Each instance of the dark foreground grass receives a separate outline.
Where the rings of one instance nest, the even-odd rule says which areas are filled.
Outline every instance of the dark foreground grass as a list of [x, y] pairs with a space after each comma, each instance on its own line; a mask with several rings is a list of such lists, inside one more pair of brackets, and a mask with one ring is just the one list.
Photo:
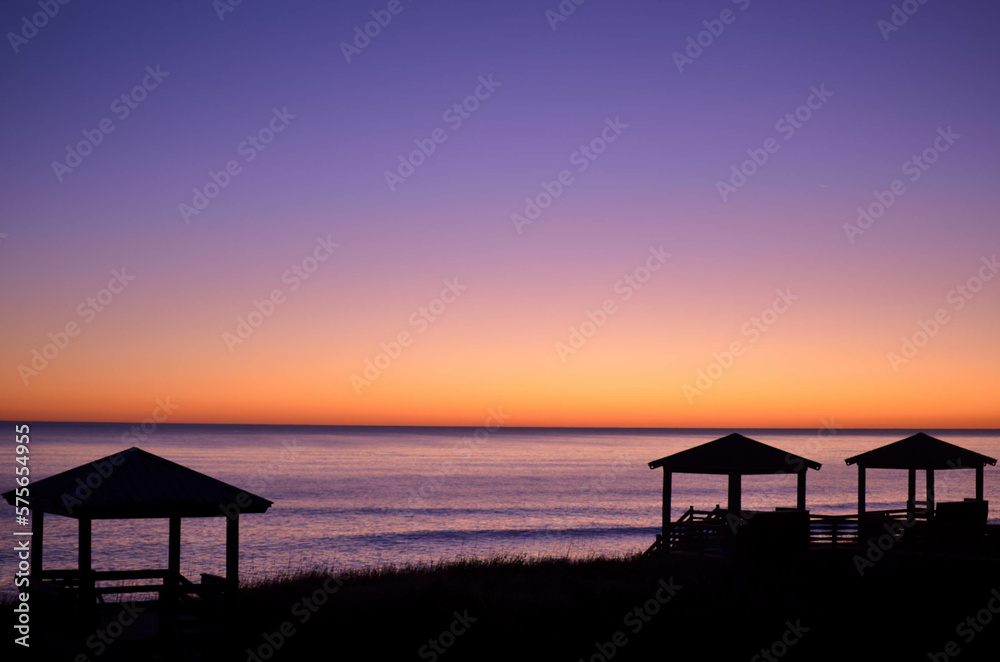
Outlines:
[[970, 641], [955, 634], [958, 624], [988, 606], [993, 588], [1000, 589], [997, 563], [917, 557], [884, 559], [861, 576], [847, 554], [822, 554], [788, 558], [760, 559], [740, 563], [696, 557], [527, 560], [513, 556], [440, 565], [356, 572], [335, 576], [318, 571], [255, 584], [244, 591], [238, 607], [235, 659], [279, 659], [300, 660], [372, 657], [403, 660], [622, 660], [769, 659], [926, 660], [952, 640], [962, 648], [962, 659], [1000, 659], [1000, 614]]
[[[314, 570], [250, 583], [223, 613], [221, 628], [181, 645], [146, 649], [111, 646], [101, 659], [197, 659], [250, 661], [293, 660], [581, 660], [600, 662], [604, 660], [927, 660], [954, 641], [962, 660], [1000, 660], [1000, 612], [983, 625], [994, 589], [1000, 590], [997, 562], [899, 556], [883, 559], [860, 575], [848, 553], [824, 553], [738, 562], [694, 556], [530, 560], [519, 557], [467, 560], [431, 566], [390, 568], [342, 573]], [[977, 627], [959, 625], [978, 614]]]

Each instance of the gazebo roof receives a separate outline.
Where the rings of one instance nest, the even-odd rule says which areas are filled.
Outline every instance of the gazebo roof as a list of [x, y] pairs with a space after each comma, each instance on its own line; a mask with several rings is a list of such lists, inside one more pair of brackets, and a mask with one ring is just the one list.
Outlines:
[[821, 464], [752, 439], [737, 433], [733, 433], [719, 439], [649, 462], [649, 468], [654, 469], [662, 467], [667, 471], [682, 473], [732, 474], [798, 473], [809, 468], [820, 470]]
[[986, 464], [995, 465], [998, 460], [941, 440], [921, 432], [901, 440], [846, 459], [848, 465], [856, 464], [868, 468], [901, 469], [955, 469], [980, 467]]
[[[232, 513], [236, 507], [240, 513], [264, 513], [273, 502], [138, 448], [131, 448], [32, 483], [30, 487], [30, 502], [33, 510], [76, 518], [107, 519], [226, 516], [223, 506]], [[12, 506], [15, 502], [15, 490], [2, 495]]]

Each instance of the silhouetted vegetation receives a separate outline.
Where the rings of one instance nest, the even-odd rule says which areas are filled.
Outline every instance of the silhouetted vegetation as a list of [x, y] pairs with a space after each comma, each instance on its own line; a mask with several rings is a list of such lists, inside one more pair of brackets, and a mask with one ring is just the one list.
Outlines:
[[649, 558], [529, 559], [515, 555], [411, 567], [394, 567], [337, 573], [319, 568], [246, 584], [235, 601], [214, 611], [215, 626], [168, 646], [113, 645], [99, 659], [324, 660], [331, 659], [426, 660], [639, 660], [750, 659], [766, 648], [777, 659], [926, 659], [951, 641], [960, 646], [962, 660], [992, 659], [1000, 645], [1000, 614], [967, 641], [955, 629], [988, 605], [1000, 579], [997, 561], [888, 555], [860, 576], [849, 552], [831, 550], [792, 557], [736, 560], [684, 555]]
[[[247, 660], [247, 650], [267, 653], [265, 634], [279, 632], [282, 622], [291, 622], [296, 632], [282, 642], [273, 659], [327, 659], [358, 649], [379, 659], [508, 660], [603, 659], [625, 660], [672, 659], [748, 659], [781, 639], [788, 629], [802, 628], [782, 659], [873, 659], [884, 653], [888, 659], [925, 659], [952, 639], [962, 646], [963, 659], [991, 659], [1000, 638], [1000, 621], [967, 644], [955, 632], [957, 624], [988, 605], [992, 588], [1000, 588], [997, 563], [892, 557], [884, 559], [860, 576], [848, 554], [838, 553], [737, 562], [692, 556], [530, 560], [518, 556], [416, 567], [387, 568], [336, 575], [341, 584], [324, 605], [304, 610], [301, 601], [330, 583], [331, 574], [316, 571], [255, 583], [242, 592], [238, 605], [238, 659]], [[442, 636], [463, 615], [476, 619], [455, 637]], [[673, 597], [665, 586], [679, 587]], [[438, 640], [439, 654], [428, 641]]]

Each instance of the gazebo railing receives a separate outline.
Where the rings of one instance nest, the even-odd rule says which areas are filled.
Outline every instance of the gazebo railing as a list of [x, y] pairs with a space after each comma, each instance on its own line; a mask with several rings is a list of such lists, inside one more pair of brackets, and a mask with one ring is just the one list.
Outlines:
[[[810, 514], [808, 520], [808, 546], [815, 548], [866, 545], [868, 538], [888, 533], [897, 539], [905, 537], [907, 547], [921, 544], [930, 532], [926, 527], [932, 518], [926, 501], [913, 501], [905, 508], [866, 511], [860, 518], [857, 514], [833, 515]], [[670, 524], [666, 540], [659, 536], [650, 551], [669, 549], [702, 550], [724, 547], [732, 542], [735, 531], [727, 517], [728, 511], [717, 505], [713, 510], [696, 510], [693, 506], [684, 511], [679, 518]], [[752, 518], [753, 514], [744, 514], [746, 518]]]
[[[881, 516], [889, 518], [906, 519], [910, 514], [909, 509], [889, 509], [885, 510], [867, 510], [864, 516]], [[923, 507], [915, 507], [913, 511], [914, 520], [928, 520], [930, 515], [925, 502], [914, 502], [917, 504], [924, 504]]]
[[925, 502], [915, 502], [913, 511], [906, 509], [868, 510], [859, 521], [858, 514], [840, 515], [826, 515], [814, 514], [810, 516], [810, 545], [814, 547], [865, 544], [862, 536], [869, 535], [873, 532], [884, 533], [884, 526], [893, 522], [904, 522], [908, 521], [925, 522], [929, 520], [929, 513]]
[[858, 519], [857, 515], [810, 515], [809, 544], [813, 546], [822, 546], [853, 545], [858, 543]]
[[[157, 593], [160, 599], [185, 596], [223, 593], [230, 587], [226, 581], [208, 581], [201, 583], [193, 582], [179, 573], [175, 575], [168, 569], [152, 569], [105, 571], [91, 571], [85, 584], [79, 570], [74, 569], [58, 570], [45, 570], [37, 573], [37, 577], [42, 581], [73, 592], [88, 591], [103, 602], [103, 595], [118, 594]], [[157, 583], [148, 583], [107, 586], [98, 585], [99, 582], [124, 581], [129, 580], [161, 580]], [[171, 580], [176, 575], [176, 581]]]
[[707, 548], [726, 544], [731, 538], [724, 516], [725, 512], [718, 505], [712, 511], [696, 510], [692, 506], [677, 520], [670, 525], [667, 546], [672, 549], [690, 549], [703, 550]]
[[720, 520], [724, 518], [725, 512], [718, 504], [712, 511], [699, 510], [695, 510], [693, 506], [689, 507], [674, 524], [690, 521], [703, 521]]

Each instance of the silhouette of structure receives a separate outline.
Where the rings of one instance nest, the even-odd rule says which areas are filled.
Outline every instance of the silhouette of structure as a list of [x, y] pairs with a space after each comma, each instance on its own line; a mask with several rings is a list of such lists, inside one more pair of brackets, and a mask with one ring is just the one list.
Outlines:
[[[968, 509], [982, 512], [982, 520], [986, 521], [987, 504], [984, 500], [984, 466], [997, 464], [995, 459], [941, 440], [921, 432], [901, 440], [846, 459], [846, 465], [856, 464], [858, 468], [858, 508], [859, 518], [866, 514], [865, 490], [867, 469], [895, 469], [908, 471], [907, 513], [913, 516], [919, 511], [916, 496], [916, 472], [921, 469], [926, 475], [926, 499], [923, 503], [925, 513], [928, 518], [933, 518], [936, 511], [934, 471], [942, 470], [974, 469], [976, 473], [975, 482], [975, 499], [967, 499], [966, 502], [977, 502], [969, 505]], [[949, 504], [940, 504], [946, 513], [965, 508]]]
[[[784, 528], [798, 528], [804, 545], [808, 537], [808, 512], [806, 508], [806, 472], [810, 469], [819, 470], [822, 464], [749, 438], [736, 432], [719, 439], [649, 462], [650, 469], [663, 468], [662, 534], [658, 538], [658, 544], [668, 551], [672, 548], [684, 546], [694, 538], [702, 548], [708, 538], [712, 542], [724, 544], [729, 536], [750, 519], [742, 509], [742, 476], [747, 475], [774, 474], [797, 474], [797, 509], [783, 509], [759, 518], [758, 513], [751, 514], [757, 529], [781, 527], [781, 523], [795, 521], [798, 525]], [[692, 507], [676, 522], [671, 521], [672, 476], [676, 473], [727, 475], [729, 480], [727, 510], [717, 507], [712, 511], [697, 511]]]
[[[108, 593], [129, 593], [158, 592], [161, 598], [173, 599], [184, 594], [236, 589], [239, 577], [239, 516], [243, 513], [264, 513], [273, 502], [133, 446], [123, 451], [35, 482], [31, 485], [30, 504], [32, 511], [33, 550], [31, 570], [33, 586], [48, 584], [59, 593], [77, 593], [81, 607], [91, 608], [96, 598]], [[168, 518], [168, 568], [94, 572], [91, 561], [93, 519], [144, 519]], [[203, 575], [208, 583], [195, 584], [180, 574], [182, 519], [191, 517], [225, 517], [227, 521], [226, 538], [226, 575], [224, 580]], [[78, 567], [74, 569], [45, 569], [43, 565], [45, 514], [75, 518], [79, 521]], [[97, 587], [97, 581], [160, 579], [163, 584]], [[15, 490], [2, 494], [5, 500], [14, 506]]]
[[[984, 500], [984, 466], [997, 464], [995, 459], [921, 433], [846, 459], [847, 465], [858, 465], [858, 514], [842, 515], [811, 514], [806, 508], [806, 474], [809, 469], [820, 469], [821, 464], [734, 433], [722, 438], [649, 462], [650, 469], [663, 468], [662, 532], [648, 552], [678, 549], [751, 554], [801, 550], [807, 547], [842, 547], [852, 551], [878, 540], [883, 552], [887, 546], [922, 551], [938, 551], [991, 558], [1000, 558], [1000, 526], [988, 526], [988, 502]], [[728, 508], [700, 511], [690, 507], [677, 521], [671, 521], [672, 474], [677, 473], [722, 474], [729, 476]], [[742, 507], [742, 475], [773, 473], [798, 474], [797, 506], [768, 512], [745, 511]], [[865, 502], [867, 469], [895, 469], [908, 471], [908, 496], [905, 509], [868, 511]], [[935, 471], [975, 470], [975, 497], [955, 502], [935, 503]], [[926, 501], [916, 500], [916, 471], [926, 472]]]

